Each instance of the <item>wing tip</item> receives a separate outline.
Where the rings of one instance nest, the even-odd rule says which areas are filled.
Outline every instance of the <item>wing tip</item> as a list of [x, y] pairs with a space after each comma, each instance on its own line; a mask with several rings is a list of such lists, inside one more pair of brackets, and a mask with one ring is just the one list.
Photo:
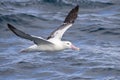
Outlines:
[[9, 29], [13, 31], [13, 29], [17, 29], [16, 28], [12, 26], [12, 25], [8, 23], [7, 25]]
[[64, 21], [64, 23], [74, 23], [74, 22], [77, 17], [79, 9], [79, 5], [76, 5], [68, 14]]
[[12, 25], [8, 23], [7, 25], [10, 30], [18, 36], [20, 35], [16, 32], [19, 31]]
[[7, 23], [8, 28], [11, 28], [11, 24]]
[[79, 8], [79, 5], [75, 5], [77, 6], [73, 9], [76, 9], [78, 12]]

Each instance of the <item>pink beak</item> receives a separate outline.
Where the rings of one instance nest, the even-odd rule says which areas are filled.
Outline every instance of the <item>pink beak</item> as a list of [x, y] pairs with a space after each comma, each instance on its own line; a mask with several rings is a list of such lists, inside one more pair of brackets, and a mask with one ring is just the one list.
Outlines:
[[71, 49], [79, 51], [81, 49], [73, 45], [71, 45]]

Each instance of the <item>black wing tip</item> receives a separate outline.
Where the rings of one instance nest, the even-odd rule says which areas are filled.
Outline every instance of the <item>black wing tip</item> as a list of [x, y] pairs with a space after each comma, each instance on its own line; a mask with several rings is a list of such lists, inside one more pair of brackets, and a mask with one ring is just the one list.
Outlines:
[[17, 29], [15, 27], [8, 23], [7, 25], [10, 30], [14, 33], [19, 36], [16, 32]]
[[11, 28], [11, 24], [7, 23], [8, 28]]
[[77, 6], [73, 9], [79, 10], [79, 5], [75, 5]]
[[10, 30], [16, 29], [16, 28], [12, 26], [12, 25], [8, 23], [7, 25]]
[[74, 23], [74, 22], [77, 17], [79, 9], [79, 5], [76, 5], [68, 14], [64, 21], [64, 23]]

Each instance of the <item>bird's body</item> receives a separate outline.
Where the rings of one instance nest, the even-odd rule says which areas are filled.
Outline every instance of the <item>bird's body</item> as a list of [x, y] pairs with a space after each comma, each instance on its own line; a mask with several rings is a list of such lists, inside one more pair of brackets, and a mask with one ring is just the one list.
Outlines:
[[62, 42], [58, 40], [54, 40], [50, 39], [52, 40], [47, 40], [49, 41], [53, 43], [54, 44], [48, 44], [50, 45], [46, 44], [42, 45], [37, 45], [35, 44], [31, 46], [26, 49], [25, 49], [20, 52], [29, 52], [38, 51], [36, 52], [43, 51], [57, 51], [64, 50], [64, 46], [60, 44], [62, 44]]
[[33, 41], [35, 44], [31, 46], [26, 49], [25, 49], [20, 52], [24, 52], [39, 51], [58, 51], [70, 48], [75, 50], [79, 50], [79, 48], [75, 47], [71, 42], [67, 41], [62, 41], [61, 39], [64, 33], [67, 29], [71, 27], [77, 17], [79, 6], [77, 5], [76, 7], [71, 10], [65, 19], [63, 24], [51, 33], [50, 37], [49, 35], [47, 39], [43, 39], [42, 37], [33, 36], [25, 33], [20, 30], [16, 29], [15, 27], [10, 24], [8, 24], [8, 28], [18, 36], [22, 38], [23, 38]]

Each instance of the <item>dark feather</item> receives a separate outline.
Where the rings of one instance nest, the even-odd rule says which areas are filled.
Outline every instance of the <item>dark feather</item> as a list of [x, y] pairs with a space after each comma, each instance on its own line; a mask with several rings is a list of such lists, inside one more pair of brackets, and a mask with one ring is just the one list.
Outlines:
[[76, 7], [71, 10], [67, 16], [64, 21], [64, 23], [74, 23], [74, 22], [77, 17], [78, 12], [79, 8], [78, 4]]
[[[60, 40], [62, 36], [65, 31], [64, 30], [67, 26], [68, 25], [73, 24], [75, 20], [76, 19], [78, 14], [79, 6], [77, 5], [76, 7], [71, 10], [65, 19], [63, 24], [51, 33], [49, 37], [46, 39], [54, 38], [54, 37], [59, 35], [57, 34], [60, 34], [60, 29], [61, 30], [63, 30], [63, 32], [62, 32], [60, 37], [59, 38]], [[71, 27], [70, 25], [69, 27]], [[66, 30], [67, 30], [67, 29], [66, 28]], [[59, 32], [59, 33], [58, 33], [58, 32]]]
[[50, 44], [51, 44], [53, 43], [49, 42], [42, 38], [30, 35], [23, 32], [17, 29], [13, 26], [11, 24], [7, 24], [9, 29], [18, 36], [22, 38], [27, 39], [33, 41], [34, 41], [34, 43], [38, 45], [41, 44], [47, 44], [45, 43]]

